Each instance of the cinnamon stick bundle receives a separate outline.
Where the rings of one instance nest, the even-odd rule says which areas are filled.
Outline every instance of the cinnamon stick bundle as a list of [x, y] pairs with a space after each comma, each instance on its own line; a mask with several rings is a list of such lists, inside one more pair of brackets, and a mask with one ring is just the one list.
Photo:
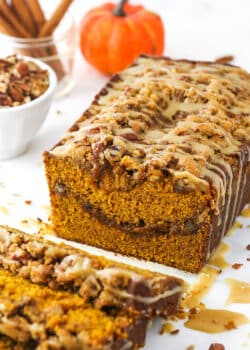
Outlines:
[[[0, 0], [0, 32], [11, 36], [23, 38], [35, 38], [37, 37], [41, 38], [51, 36], [62, 19], [65, 13], [73, 0], [62, 0], [52, 15], [47, 21], [38, 0], [13, 0], [8, 4], [6, 0]], [[62, 63], [58, 57], [57, 47], [52, 43], [50, 46], [38, 48], [36, 47], [24, 50], [22, 48], [21, 53], [24, 54], [39, 58], [51, 57], [47, 62], [56, 72], [59, 80], [61, 80], [65, 75], [64, 69]]]

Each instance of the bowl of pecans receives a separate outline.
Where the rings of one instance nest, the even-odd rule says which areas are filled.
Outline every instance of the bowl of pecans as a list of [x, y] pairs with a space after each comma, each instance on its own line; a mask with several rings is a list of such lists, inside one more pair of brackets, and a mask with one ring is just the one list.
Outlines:
[[57, 84], [57, 78], [53, 69], [42, 61], [24, 56], [13, 55], [0, 60], [0, 159], [8, 159], [13, 158], [23, 153], [27, 148], [31, 141], [42, 125], [48, 113]]

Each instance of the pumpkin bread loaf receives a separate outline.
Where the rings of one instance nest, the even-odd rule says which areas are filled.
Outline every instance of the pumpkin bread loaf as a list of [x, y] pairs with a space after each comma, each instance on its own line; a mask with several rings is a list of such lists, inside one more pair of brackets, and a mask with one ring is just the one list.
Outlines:
[[83, 349], [96, 350], [134, 350], [144, 345], [147, 325], [154, 315], [168, 316], [176, 311], [182, 288], [182, 281], [176, 278], [153, 273], [110, 261], [102, 257], [94, 256], [66, 245], [44, 240], [7, 227], [0, 227], [0, 283], [1, 293], [0, 324], [0, 349], [35, 349], [39, 350], [52, 349], [79, 350]]
[[111, 79], [95, 98], [90, 106], [51, 151], [45, 152], [44, 158], [52, 208], [52, 219], [56, 232], [62, 237], [128, 255], [169, 265], [193, 272], [198, 272], [211, 255], [250, 197], [250, 75], [239, 67], [214, 63], [146, 57], [142, 56], [131, 66]]

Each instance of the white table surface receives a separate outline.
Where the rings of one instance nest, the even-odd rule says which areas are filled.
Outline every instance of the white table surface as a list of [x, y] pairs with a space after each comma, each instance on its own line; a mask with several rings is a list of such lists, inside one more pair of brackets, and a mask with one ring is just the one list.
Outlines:
[[[30, 232], [37, 231], [38, 226], [34, 224], [24, 225], [21, 221], [28, 218], [30, 223], [38, 217], [47, 220], [49, 203], [47, 186], [44, 174], [41, 157], [42, 152], [52, 146], [88, 105], [93, 97], [106, 81], [107, 77], [101, 75], [84, 61], [77, 49], [75, 67], [75, 87], [70, 95], [54, 102], [48, 117], [39, 133], [26, 153], [18, 158], [0, 163], [0, 222], [24, 229]], [[211, 60], [219, 56], [232, 53], [236, 58], [235, 63], [250, 71], [250, 0], [244, 0], [153, 0], [143, 0], [145, 6], [161, 14], [166, 28], [166, 55], [177, 58], [185, 58]], [[195, 345], [195, 350], [207, 350], [210, 344], [215, 342], [224, 343], [226, 350], [250, 349], [250, 325], [243, 326], [236, 330], [214, 335], [193, 331], [183, 327], [183, 320], [175, 327], [180, 329], [179, 335], [158, 334], [160, 325], [163, 321], [158, 320], [153, 325], [148, 335], [145, 350], [184, 350], [191, 345]], [[250, 318], [250, 305], [238, 304], [224, 305], [229, 292], [223, 281], [229, 276], [238, 279], [250, 282], [250, 263], [246, 263], [247, 254], [246, 245], [250, 243], [249, 219], [240, 218], [244, 228], [236, 230], [231, 237], [224, 238], [231, 247], [225, 259], [231, 264], [241, 262], [245, 264], [238, 271], [231, 268], [224, 269], [213, 286], [211, 291], [203, 300], [209, 308], [226, 309], [244, 313]], [[198, 277], [154, 264], [139, 262], [132, 259], [129, 262], [155, 270], [172, 273], [180, 276], [193, 283]], [[95, 0], [89, 1], [75, 0], [72, 10], [78, 24], [83, 13], [88, 9], [103, 2]], [[26, 205], [24, 200], [32, 200], [32, 205]], [[121, 258], [108, 254], [117, 259]], [[127, 262], [126, 258], [120, 259]]]

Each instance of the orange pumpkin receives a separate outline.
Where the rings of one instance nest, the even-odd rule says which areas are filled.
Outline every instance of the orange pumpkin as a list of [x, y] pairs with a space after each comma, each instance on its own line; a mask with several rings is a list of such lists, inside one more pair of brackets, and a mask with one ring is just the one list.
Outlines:
[[123, 0], [117, 5], [111, 3], [107, 3], [88, 12], [83, 19], [81, 24], [80, 41], [80, 45], [82, 53], [86, 60], [102, 72], [108, 74], [113, 74], [125, 68], [130, 64], [141, 54], [162, 55], [164, 47], [164, 28], [160, 16], [145, 9], [141, 6], [137, 6], [130, 4]]

